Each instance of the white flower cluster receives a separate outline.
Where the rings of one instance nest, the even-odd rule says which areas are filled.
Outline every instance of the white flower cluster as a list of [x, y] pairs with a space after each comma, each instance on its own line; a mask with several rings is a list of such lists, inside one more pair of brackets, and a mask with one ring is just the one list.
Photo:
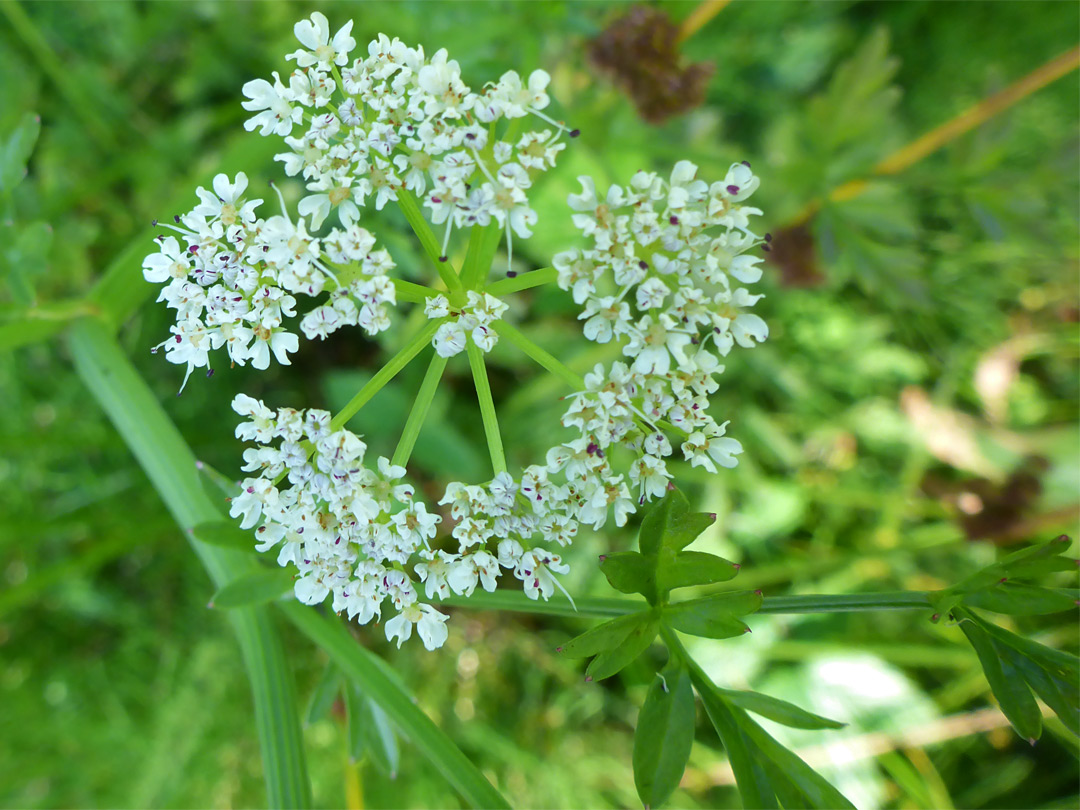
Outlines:
[[[717, 466], [733, 467], [742, 448], [708, 412], [708, 395], [719, 388], [715, 377], [724, 370], [717, 356], [726, 356], [735, 344], [749, 348], [768, 338], [767, 324], [749, 309], [761, 298], [740, 285], [758, 281], [761, 258], [747, 253], [764, 242], [749, 229], [749, 218], [762, 212], [742, 204], [760, 184], [747, 163], [733, 165], [724, 179], [711, 185], [697, 178], [697, 167], [688, 161], [679, 161], [667, 181], [650, 172], [638, 172], [627, 187], [613, 186], [600, 198], [590, 177], [579, 178], [584, 192], [569, 198], [575, 225], [594, 242], [592, 249], [567, 251], [554, 257], [560, 286], [585, 307], [580, 315], [586, 337], [599, 343], [618, 341], [628, 362], [597, 369], [563, 421], [580, 428], [601, 451], [614, 442], [632, 443], [639, 451], [630, 475], [646, 499], [660, 493], [667, 474], [663, 458], [673, 450], [661, 427], [681, 433], [683, 458], [714, 473]], [[635, 415], [650, 434], [641, 437], [635, 429]]]
[[[492, 592], [503, 569], [512, 570], [531, 598], [549, 598], [557, 584], [552, 575], [569, 570], [558, 555], [539, 548], [525, 549], [515, 536], [532, 536], [537, 528], [533, 506], [518, 497], [518, 488], [505, 472], [485, 487], [450, 484], [442, 501], [458, 521], [452, 533], [458, 547], [454, 554], [434, 547], [440, 515], [429, 513], [410, 485], [401, 482], [406, 470], [383, 457], [377, 458], [377, 472], [365, 466], [366, 444], [349, 430], [332, 430], [330, 413], [318, 410], [269, 409], [261, 402], [241, 393], [233, 400], [233, 410], [248, 419], [236, 428], [236, 437], [256, 444], [244, 452], [245, 470], [258, 476], [245, 479], [231, 506], [232, 517], [241, 519], [241, 528], [256, 528], [257, 550], [264, 553], [279, 545], [278, 565], [295, 565], [299, 572], [294, 589], [298, 600], [315, 605], [333, 595], [333, 609], [363, 623], [380, 618], [387, 599], [398, 614], [385, 623], [387, 639], [402, 642], [411, 636], [414, 624], [427, 649], [439, 648], [447, 637], [446, 616], [418, 599], [418, 578], [428, 599], [444, 598], [451, 593], [468, 596], [479, 585]], [[567, 528], [555, 517], [544, 528], [558, 540], [568, 542]], [[274, 481], [284, 475], [290, 487], [279, 490]], [[303, 442], [312, 446], [310, 457]]]
[[471, 337], [474, 344], [484, 352], [490, 351], [498, 341], [498, 335], [490, 326], [509, 308], [504, 302], [488, 294], [470, 290], [467, 294], [467, 302], [462, 308], [453, 308], [445, 296], [440, 295], [429, 298], [425, 306], [425, 313], [429, 319], [449, 319], [439, 327], [433, 338], [433, 344], [437, 353], [443, 357], [452, 357], [465, 350], [467, 339]]
[[[496, 588], [498, 578], [509, 570], [532, 599], [552, 597], [567, 566], [559, 554], [584, 526], [624, 525], [640, 504], [663, 495], [672, 477], [666, 466], [676, 440], [686, 461], [709, 470], [733, 466], [742, 448], [707, 412], [723, 357], [736, 345], [750, 347], [767, 337], [767, 326], [750, 309], [759, 298], [740, 285], [758, 281], [760, 259], [748, 253], [763, 242], [748, 227], [758, 209], [741, 205], [759, 185], [748, 164], [733, 165], [724, 180], [710, 185], [696, 178], [697, 167], [682, 160], [667, 181], [645, 171], [598, 199], [592, 179], [582, 177], [583, 193], [569, 197], [575, 223], [594, 245], [555, 256], [559, 284], [579, 305], [587, 339], [620, 345], [624, 359], [596, 366], [569, 400], [561, 424], [575, 433], [515, 478], [503, 470], [485, 485], [450, 482], [435, 512], [403, 481], [406, 469], [381, 456], [369, 467], [363, 438], [335, 426], [325, 410], [273, 409], [241, 393], [232, 406], [244, 418], [235, 436], [252, 444], [244, 453], [246, 478], [230, 512], [255, 533], [260, 553], [279, 547], [278, 564], [296, 567], [295, 597], [310, 605], [332, 596], [333, 609], [364, 623], [380, 619], [388, 601], [395, 614], [385, 622], [386, 637], [401, 644], [415, 631], [430, 650], [446, 641], [446, 618], [430, 601]], [[285, 365], [299, 344], [285, 319], [296, 317], [297, 296], [322, 297], [297, 323], [307, 339], [322, 338], [349, 324], [376, 335], [390, 326], [389, 308], [401, 297], [423, 301], [438, 355], [452, 358], [471, 343], [487, 353], [499, 340], [494, 326], [509, 308], [467, 273], [465, 283], [443, 295], [390, 276], [395, 264], [360, 222], [361, 209], [371, 197], [377, 210], [395, 200], [413, 217], [419, 196], [433, 223], [446, 225], [441, 259], [453, 228], [496, 226], [504, 230], [509, 254], [513, 235], [528, 237], [537, 219], [526, 194], [537, 174], [554, 166], [565, 127], [544, 115], [549, 77], [538, 69], [525, 82], [513, 71], [475, 93], [462, 82], [458, 65], [441, 49], [431, 56], [381, 35], [368, 46], [368, 56], [350, 60], [352, 23], [332, 35], [326, 18], [317, 12], [294, 27], [302, 48], [289, 55], [297, 67], [285, 80], [246, 83], [247, 128], [284, 137], [291, 151], [277, 156], [290, 176], [302, 175], [307, 187], [295, 224], [287, 215], [257, 218], [258, 200], [246, 200], [247, 177], [216, 176], [212, 191], [198, 188], [199, 206], [176, 219], [176, 236], [165, 236], [143, 266], [146, 279], [164, 285], [160, 298], [178, 313], [171, 337], [163, 343], [168, 360], [195, 368], [209, 367], [209, 351], [225, 347], [232, 362], [266, 368], [272, 356]], [[519, 131], [527, 114], [545, 120], [552, 129]], [[336, 225], [325, 235], [313, 235], [336, 210]]]
[[[330, 302], [309, 312], [299, 324], [307, 337], [323, 336], [346, 324], [359, 325], [372, 336], [390, 326], [386, 305], [395, 303], [395, 288], [387, 273], [395, 267], [387, 251], [375, 248], [375, 238], [351, 220], [319, 240], [307, 232], [303, 218], [295, 224], [284, 214], [263, 220], [254, 213], [263, 200], [244, 200], [248, 179], [241, 171], [232, 183], [224, 173], [215, 176], [212, 192], [200, 186], [196, 192], [201, 201], [192, 211], [176, 217], [173, 229], [182, 236], [184, 247], [174, 236], [158, 236], [159, 251], [143, 260], [144, 277], [152, 283], [165, 284], [158, 298], [176, 311], [176, 322], [170, 329], [173, 335], [153, 350], [165, 347], [168, 361], [187, 366], [184, 385], [194, 368], [210, 368], [209, 351], [225, 347], [231, 362], [243, 365], [249, 360], [256, 369], [267, 369], [272, 354], [280, 364], [290, 364], [288, 354], [298, 350], [298, 336], [286, 328], [284, 320], [296, 316], [296, 295], [315, 297], [330, 289]], [[338, 276], [329, 269], [328, 262], [342, 266]]]
[[[558, 141], [567, 128], [540, 112], [550, 104], [546, 90], [551, 77], [538, 69], [525, 81], [513, 70], [476, 93], [462, 81], [459, 65], [442, 48], [428, 58], [421, 47], [411, 48], [382, 34], [367, 45], [367, 57], [349, 58], [357, 43], [351, 35], [351, 20], [332, 37], [326, 16], [316, 12], [293, 29], [303, 47], [287, 57], [298, 65], [286, 82], [275, 72], [273, 83], [261, 78], [244, 85], [245, 108], [256, 114], [245, 123], [246, 129], [283, 136], [291, 151], [277, 155], [289, 176], [302, 175], [310, 192], [298, 207], [316, 230], [333, 209], [353, 219], [372, 195], [376, 210], [396, 199], [403, 188], [421, 197], [434, 225], [446, 224], [442, 255], [453, 227], [485, 226], [494, 221], [505, 230], [509, 250], [513, 234], [527, 238], [536, 219], [526, 194], [537, 174], [551, 168], [565, 144]], [[519, 133], [517, 125], [504, 127], [498, 138], [496, 126], [501, 119], [519, 119], [531, 114], [550, 124], [551, 129]]]

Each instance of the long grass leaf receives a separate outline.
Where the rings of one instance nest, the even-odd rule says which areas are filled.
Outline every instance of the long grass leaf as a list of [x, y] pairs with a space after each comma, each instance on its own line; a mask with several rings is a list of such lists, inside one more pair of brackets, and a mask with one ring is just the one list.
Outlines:
[[419, 708], [402, 688], [385, 673], [382, 660], [357, 643], [341, 623], [297, 602], [283, 602], [277, 607], [303, 634], [324, 650], [343, 672], [357, 684], [386, 714], [394, 724], [416, 747], [470, 805], [479, 808], [509, 808], [508, 802], [438, 726]]
[[[199, 480], [195, 458], [178, 431], [105, 326], [99, 319], [84, 319], [71, 328], [68, 344], [77, 372], [136, 457], [178, 524], [185, 530], [218, 518], [218, 511], [209, 500]], [[268, 804], [272, 807], [309, 808], [311, 800], [294, 684], [279, 635], [266, 608], [240, 608], [227, 614], [238, 640], [253, 692], [256, 730], [262, 752]], [[191, 543], [217, 588], [254, 569], [257, 564], [250, 555], [195, 541]]]

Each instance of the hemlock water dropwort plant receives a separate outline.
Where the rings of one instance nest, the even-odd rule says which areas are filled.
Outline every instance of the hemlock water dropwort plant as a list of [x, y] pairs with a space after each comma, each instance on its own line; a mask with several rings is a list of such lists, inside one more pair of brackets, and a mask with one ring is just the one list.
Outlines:
[[[568, 567], [561, 554], [582, 527], [622, 526], [640, 506], [665, 494], [672, 478], [667, 461], [676, 456], [710, 471], [734, 466], [741, 447], [707, 411], [724, 356], [767, 339], [768, 327], [751, 309], [760, 297], [746, 289], [761, 277], [751, 219], [762, 212], [745, 204], [760, 183], [747, 164], [737, 164], [710, 185], [689, 161], [679, 161], [667, 177], [644, 171], [601, 194], [590, 177], [581, 177], [582, 193], [569, 196], [569, 215], [591, 246], [557, 254], [550, 269], [488, 285], [490, 263], [500, 240], [511, 258], [514, 238], [527, 239], [538, 222], [528, 196], [536, 177], [553, 167], [574, 131], [545, 114], [549, 75], [540, 69], [523, 78], [513, 71], [475, 91], [463, 82], [458, 64], [442, 49], [430, 55], [381, 34], [355, 59], [351, 21], [332, 35], [327, 19], [317, 12], [294, 27], [301, 47], [286, 57], [297, 66], [288, 76], [246, 83], [247, 129], [282, 137], [288, 150], [276, 155], [288, 176], [303, 178], [307, 191], [295, 214], [258, 215], [263, 199], [248, 199], [248, 177], [218, 175], [190, 212], [178, 217], [143, 264], [145, 279], [163, 286], [159, 297], [177, 316], [163, 347], [168, 361], [185, 367], [184, 383], [223, 349], [230, 362], [266, 370], [272, 360], [287, 365], [301, 344], [353, 326], [373, 337], [388, 328], [400, 305], [421, 306], [428, 321], [342, 414], [270, 406], [242, 393], [235, 396], [246, 477], [230, 508], [261, 553], [276, 550], [279, 565], [296, 567], [295, 596], [308, 605], [332, 598], [332, 608], [364, 623], [385, 618], [386, 637], [400, 644], [416, 632], [429, 650], [447, 640], [446, 617], [429, 602], [495, 588], [500, 576], [511, 571], [531, 599], [551, 597]], [[470, 359], [494, 470], [491, 481], [448, 483], [435, 511], [405, 479], [408, 456], [448, 357], [465, 351]], [[502, 336], [573, 387], [561, 425], [570, 435], [516, 475], [505, 462], [483, 359]], [[499, 295], [553, 281], [580, 305], [584, 339], [619, 345], [621, 360], [598, 364], [582, 379], [504, 320], [508, 307]], [[363, 438], [342, 427], [351, 415], [429, 342], [435, 353], [395, 457], [370, 458]], [[398, 204], [432, 260], [432, 286], [402, 280], [390, 255], [363, 224], [365, 208]], [[458, 270], [446, 258], [453, 230], [470, 230], [469, 254]]]

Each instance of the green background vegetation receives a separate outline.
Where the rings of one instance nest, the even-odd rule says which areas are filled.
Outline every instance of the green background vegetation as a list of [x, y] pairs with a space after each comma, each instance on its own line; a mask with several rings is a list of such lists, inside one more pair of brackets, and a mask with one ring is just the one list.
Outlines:
[[[902, 173], [845, 202], [828, 203], [766, 272], [759, 310], [773, 330], [766, 346], [732, 354], [714, 408], [747, 448], [738, 469], [715, 476], [680, 468], [677, 477], [697, 506], [721, 517], [696, 546], [743, 563], [738, 584], [774, 594], [942, 588], [1016, 545], [1076, 531], [1078, 505], [1077, 74], [1073, 72]], [[72, 372], [65, 347], [56, 341], [0, 351], [0, 806], [260, 806], [265, 797], [248, 687], [227, 622], [206, 604], [214, 588], [131, 455]], [[642, 123], [629, 99], [587, 62], [585, 44], [628, 8], [624, 3], [323, 3], [334, 29], [351, 16], [360, 44], [381, 31], [432, 51], [446, 46], [474, 87], [509, 70], [548, 69], [557, 113], [583, 131], [534, 195], [542, 227], [521, 249], [522, 269], [549, 265], [552, 252], [577, 243], [563, 200], [580, 173], [611, 182], [688, 157], [716, 178], [736, 159], [754, 162], [766, 226], [779, 235], [804, 208], [901, 146], [1076, 44], [1080, 7], [1073, 3], [733, 3], [684, 45], [685, 58], [714, 65], [704, 105], [658, 126]], [[293, 23], [317, 7], [298, 3], [12, 3], [0, 1], [0, 136], [7, 137], [28, 110], [41, 114], [41, 138], [0, 226], [4, 267], [19, 267], [39, 305], [80, 298], [119, 256], [139, 289], [141, 257], [152, 249], [150, 221], [191, 207], [195, 184], [245, 165], [256, 190], [283, 176], [270, 159], [281, 143], [242, 131], [241, 84], [285, 67]], [[844, 745], [816, 764], [860, 807], [1075, 807], [1078, 774], [1076, 741], [1050, 729], [1034, 749], [986, 714], [988, 687], [960, 630], [907, 613], [751, 618], [753, 636], [719, 643], [696, 639], [692, 651], [719, 684], [763, 690], [851, 724], [844, 732], [782, 732], [789, 746]], [[583, 683], [580, 662], [559, 659], [553, 650], [586, 622], [456, 610], [444, 650], [391, 649], [376, 626], [357, 631], [360, 642], [387, 656], [433, 717], [517, 806], [634, 807], [630, 733], [659, 655], [600, 685]], [[175, 397], [182, 371], [148, 352], [167, 333], [168, 313], [147, 302], [120, 330], [121, 341], [199, 457], [228, 472], [240, 466], [228, 402], [237, 390], [293, 407], [339, 407], [378, 366], [379, 348], [350, 332], [302, 349], [294, 366], [263, 374], [224, 368]], [[390, 807], [458, 807], [458, 799], [407, 745], [395, 781], [368, 763], [350, 764], [341, 706], [305, 730], [316, 805]], [[458, 357], [416, 447], [412, 473], [418, 480], [483, 479], [490, 473], [467, 367]], [[492, 380], [511, 468], [550, 446], [565, 391], [508, 346], [497, 347]], [[530, 334], [579, 371], [608, 356], [576, 338], [569, 299], [555, 289], [520, 295], [513, 305], [532, 312]], [[698, 743], [672, 807], [739, 807], [716, 736], [699, 712]], [[424, 367], [417, 362], [353, 420], [378, 453], [392, 449]], [[566, 585], [573, 594], [611, 595], [593, 561], [599, 552], [632, 547], [633, 531], [583, 532]], [[1012, 626], [1050, 645], [1076, 651], [1075, 615], [1016, 620]], [[326, 658], [284, 626], [289, 656], [303, 696], [313, 689]], [[372, 227], [406, 271], [423, 266], [401, 219], [387, 214]], [[907, 730], [941, 737], [930, 745], [877, 735]], [[14, 284], [0, 293], [3, 318], [21, 308]], [[662, 4], [677, 21], [695, 5]], [[286, 181], [285, 196], [294, 203], [303, 189]]]

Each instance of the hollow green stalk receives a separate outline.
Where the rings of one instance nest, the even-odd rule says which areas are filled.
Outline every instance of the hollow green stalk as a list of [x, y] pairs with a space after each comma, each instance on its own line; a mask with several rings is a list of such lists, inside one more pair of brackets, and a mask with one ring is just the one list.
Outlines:
[[400, 439], [392, 459], [392, 464], [402, 466], [407, 464], [425, 420], [448, 360], [435, 352], [432, 357], [408, 417]]
[[444, 320], [432, 320], [406, 343], [404, 347], [381, 368], [354, 396], [331, 421], [331, 430], [339, 430], [374, 396], [391, 380], [428, 344]]
[[484, 353], [470, 340], [467, 344], [466, 350], [476, 389], [486, 439], [494, 476], [507, 470], [503, 446], [484, 358]]

